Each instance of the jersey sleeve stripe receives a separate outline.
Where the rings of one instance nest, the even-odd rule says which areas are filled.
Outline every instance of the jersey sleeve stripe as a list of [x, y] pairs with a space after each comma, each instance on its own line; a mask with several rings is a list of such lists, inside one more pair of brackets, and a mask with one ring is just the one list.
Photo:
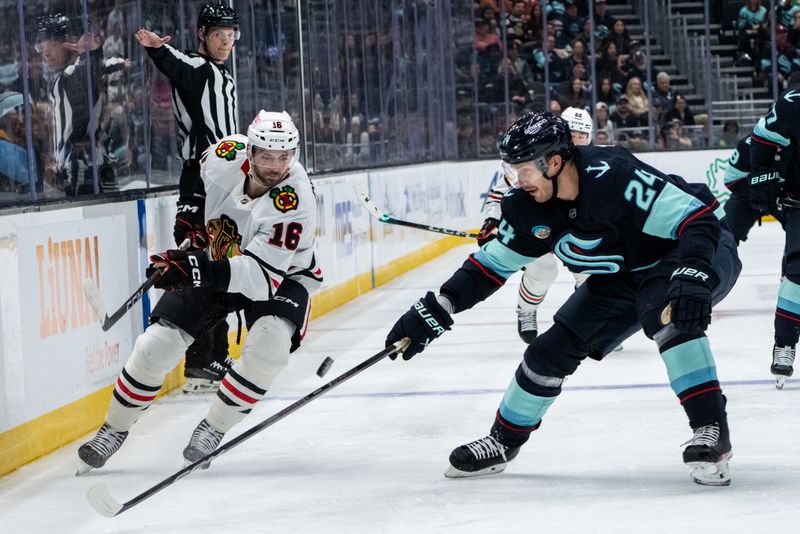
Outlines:
[[252, 258], [264, 268], [277, 275], [283, 278], [286, 276], [286, 272], [276, 268], [271, 265], [259, 257], [248, 250], [244, 250], [242, 254]]
[[502, 243], [499, 239], [495, 239], [486, 244], [474, 254], [475, 259], [482, 264], [506, 279], [524, 266], [531, 262], [534, 258], [525, 256], [514, 251]]
[[486, 277], [490, 279], [496, 283], [500, 286], [503, 286], [505, 282], [489, 273], [485, 267], [478, 261], [472, 256], [468, 256], [468, 261], [472, 262]]
[[753, 133], [751, 137], [753, 141], [774, 146], [786, 147], [790, 144], [790, 140], [777, 133], [770, 130], [767, 127], [765, 119], [762, 117], [758, 122], [754, 129]]
[[703, 208], [686, 219], [680, 226], [677, 232], [677, 238], [681, 235], [688, 225], [691, 222], [707, 212], [711, 211], [709, 207], [703, 207]]
[[642, 230], [647, 234], [666, 239], [676, 239], [687, 222], [692, 214], [709, 210], [699, 199], [687, 193], [671, 183], [667, 182], [653, 205]]

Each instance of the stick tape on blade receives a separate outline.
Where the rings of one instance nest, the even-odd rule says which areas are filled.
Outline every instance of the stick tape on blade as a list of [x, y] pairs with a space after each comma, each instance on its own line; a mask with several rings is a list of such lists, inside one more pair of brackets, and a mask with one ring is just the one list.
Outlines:
[[102, 324], [106, 317], [106, 312], [104, 304], [103, 304], [99, 289], [96, 284], [91, 278], [86, 278], [83, 283], [83, 288], [84, 294], [89, 304], [97, 316], [98, 320]]

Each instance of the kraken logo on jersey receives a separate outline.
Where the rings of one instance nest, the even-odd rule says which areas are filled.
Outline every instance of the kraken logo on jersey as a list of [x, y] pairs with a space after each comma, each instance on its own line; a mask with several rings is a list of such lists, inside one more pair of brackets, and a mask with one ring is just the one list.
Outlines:
[[237, 150], [242, 150], [245, 148], [245, 144], [240, 142], [229, 140], [224, 140], [218, 144], [215, 150], [215, 154], [219, 157], [231, 161], [235, 159], [237, 154]]
[[226, 215], [222, 214], [220, 218], [210, 220], [207, 225], [207, 231], [209, 238], [209, 245], [212, 257], [215, 260], [241, 255], [241, 251], [240, 246], [242, 241], [242, 237], [238, 230], [236, 222]]
[[619, 272], [624, 261], [623, 255], [591, 255], [587, 252], [597, 249], [603, 238], [591, 239], [581, 239], [571, 234], [567, 233], [557, 241], [554, 247], [555, 254], [574, 272], [589, 274], [607, 274]]
[[284, 186], [286, 187], [272, 189], [269, 193], [269, 197], [273, 199], [274, 207], [284, 214], [285, 213], [291, 210], [297, 209], [299, 203], [299, 199], [294, 189], [290, 186]]
[[533, 227], [531, 231], [536, 238], [541, 239], [546, 239], [550, 236], [551, 232], [551, 228], [547, 226], [542, 225], [538, 225]]

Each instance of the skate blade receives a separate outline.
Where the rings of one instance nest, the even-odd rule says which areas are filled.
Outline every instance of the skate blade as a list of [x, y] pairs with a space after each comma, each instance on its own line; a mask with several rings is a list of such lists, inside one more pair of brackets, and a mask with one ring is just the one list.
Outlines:
[[701, 462], [690, 462], [686, 464], [692, 469], [691, 476], [692, 480], [699, 485], [716, 486], [730, 486], [731, 480], [728, 463], [730, 456], [728, 456], [717, 463]]
[[[187, 459], [184, 459], [184, 463], [183, 467], [185, 468], [193, 464], [194, 462]], [[211, 463], [210, 461], [200, 466], [200, 469], [205, 470], [206, 470], [210, 467]]]
[[786, 376], [778, 375], [774, 375], [776, 381], [775, 386], [778, 390], [782, 390], [786, 381], [787, 377]]
[[80, 476], [87, 473], [95, 468], [82, 461], [81, 460], [77, 470], [75, 474], [75, 476]]
[[614, 352], [622, 351], [623, 349], [623, 345], [619, 345], [613, 349], [613, 353]]
[[507, 463], [502, 463], [479, 470], [475, 471], [463, 471], [451, 465], [449, 467], [443, 475], [447, 478], [467, 478], [487, 475], [498, 474], [504, 471], [507, 467]]
[[199, 394], [216, 393], [219, 388], [219, 382], [203, 379], [187, 379], [183, 386], [182, 391], [185, 394]]

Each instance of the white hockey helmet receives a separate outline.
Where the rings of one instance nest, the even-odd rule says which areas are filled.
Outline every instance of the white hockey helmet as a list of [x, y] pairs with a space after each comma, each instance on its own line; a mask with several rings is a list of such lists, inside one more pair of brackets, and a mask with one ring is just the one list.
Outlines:
[[562, 112], [561, 117], [563, 119], [567, 122], [571, 131], [575, 131], [585, 133], [588, 135], [588, 143], [592, 143], [593, 131], [593, 124], [592, 119], [586, 111], [582, 109], [572, 107], [568, 107]]
[[268, 112], [261, 109], [247, 129], [248, 145], [248, 155], [252, 162], [252, 148], [257, 147], [268, 150], [283, 151], [292, 151], [291, 167], [297, 160], [299, 155], [299, 133], [289, 114], [285, 112]]

